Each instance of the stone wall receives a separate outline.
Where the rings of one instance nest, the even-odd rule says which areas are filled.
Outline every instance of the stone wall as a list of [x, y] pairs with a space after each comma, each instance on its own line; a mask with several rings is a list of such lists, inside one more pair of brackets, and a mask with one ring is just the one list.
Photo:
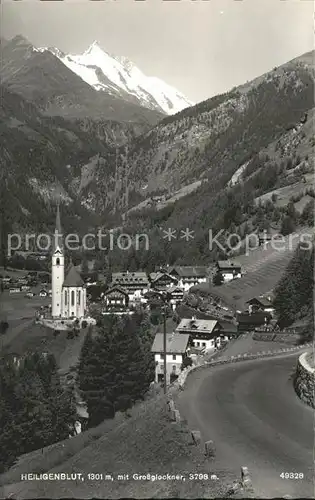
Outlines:
[[313, 408], [315, 408], [315, 400], [314, 396], [315, 386], [315, 369], [310, 366], [310, 352], [304, 352], [299, 358], [296, 371], [295, 384], [295, 389], [300, 399]]
[[298, 345], [301, 343], [301, 339], [302, 339], [301, 335], [302, 334], [290, 332], [292, 333], [284, 332], [254, 332], [253, 335], [253, 340], [260, 341], [269, 341], [280, 342], [293, 345]]
[[[295, 346], [283, 348], [275, 350], [262, 351], [257, 353], [246, 353], [228, 357], [221, 357], [217, 360], [214, 360], [215, 356], [209, 361], [204, 361], [200, 360], [200, 363], [196, 366], [188, 367], [182, 371], [178, 378], [169, 388], [169, 394], [179, 389], [184, 389], [186, 382], [188, 376], [193, 372], [225, 364], [235, 363], [248, 360], [248, 361], [258, 359], [271, 357], [293, 352], [297, 352], [302, 349], [310, 348], [313, 344], [308, 343], [300, 346]], [[215, 354], [218, 356], [223, 352], [217, 351]]]

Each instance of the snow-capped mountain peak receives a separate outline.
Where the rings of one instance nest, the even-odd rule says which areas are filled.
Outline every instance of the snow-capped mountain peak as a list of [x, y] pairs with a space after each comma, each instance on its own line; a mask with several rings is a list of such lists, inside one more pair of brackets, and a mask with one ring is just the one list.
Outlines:
[[104, 52], [101, 48], [99, 43], [96, 39], [83, 54], [83, 55], [87, 55], [93, 53], [96, 55], [101, 51], [102, 52]]
[[112, 95], [126, 99], [131, 99], [148, 108], [162, 111], [167, 114], [174, 114], [185, 108], [194, 105], [184, 95], [158, 78], [147, 76], [131, 61], [125, 57], [114, 56], [103, 50], [99, 43], [95, 40], [86, 51], [81, 54], [76, 55], [70, 54], [65, 54], [56, 48], [39, 48], [40, 51], [48, 50], [61, 60], [66, 66], [98, 91], [104, 91]]

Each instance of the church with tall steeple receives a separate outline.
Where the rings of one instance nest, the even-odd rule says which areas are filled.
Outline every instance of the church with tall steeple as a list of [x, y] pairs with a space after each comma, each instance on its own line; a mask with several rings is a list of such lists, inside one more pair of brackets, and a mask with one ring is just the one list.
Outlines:
[[86, 288], [82, 279], [71, 261], [66, 273], [65, 272], [65, 248], [64, 248], [62, 231], [60, 213], [60, 207], [58, 202], [57, 207], [55, 230], [53, 242], [51, 278], [52, 286], [52, 304], [51, 313], [53, 319], [83, 319], [86, 315]]

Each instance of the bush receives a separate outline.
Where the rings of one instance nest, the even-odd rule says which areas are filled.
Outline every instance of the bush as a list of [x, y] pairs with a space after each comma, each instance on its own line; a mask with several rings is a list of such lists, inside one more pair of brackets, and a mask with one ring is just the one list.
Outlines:
[[86, 320], [85, 320], [83, 321], [82, 322], [81, 326], [83, 329], [87, 328], [88, 325]]
[[9, 326], [9, 323], [6, 321], [1, 321], [0, 324], [0, 334], [5, 334]]
[[192, 361], [191, 357], [186, 357], [186, 359], [185, 357], [181, 366], [181, 368], [182, 370], [190, 366], [192, 366]]

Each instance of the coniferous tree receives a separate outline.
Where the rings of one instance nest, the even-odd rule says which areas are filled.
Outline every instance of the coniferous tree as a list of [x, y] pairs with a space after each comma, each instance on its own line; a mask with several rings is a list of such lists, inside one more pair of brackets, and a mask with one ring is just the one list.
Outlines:
[[15, 388], [15, 393], [17, 405], [15, 411], [15, 423], [17, 450], [19, 454], [41, 448], [51, 443], [53, 439], [52, 422], [52, 416], [51, 409], [46, 397], [44, 387], [39, 376], [27, 368], [24, 368], [20, 378]]
[[113, 342], [114, 322], [102, 326], [100, 333], [96, 338], [92, 340], [92, 345], [89, 351], [86, 350], [84, 357], [81, 360], [79, 374], [79, 386], [87, 405], [89, 417], [89, 426], [96, 426], [106, 418], [113, 418], [115, 410], [114, 408], [115, 396], [115, 375], [116, 371], [115, 362], [115, 343]]
[[12, 362], [3, 364], [3, 361], [0, 366], [0, 451], [1, 449], [0, 458], [0, 472], [2, 472], [9, 466], [13, 464], [17, 456], [16, 446], [14, 445], [16, 437], [15, 424], [15, 414], [16, 400], [14, 392], [14, 388], [17, 380], [17, 374]]
[[144, 355], [136, 328], [136, 324], [128, 316], [125, 321], [120, 322], [116, 336], [117, 344], [116, 359], [117, 371], [116, 380], [117, 384], [116, 389], [116, 410], [125, 410], [131, 406], [135, 401], [142, 398], [146, 390], [145, 385], [146, 373], [146, 364], [144, 359]]
[[136, 401], [143, 397], [154, 377], [154, 358], [151, 352], [152, 339], [148, 317], [140, 313], [123, 319], [113, 316], [104, 321], [96, 338], [87, 337], [81, 355], [79, 369], [79, 385], [84, 400], [86, 401], [89, 415], [89, 426], [96, 426], [106, 418], [112, 418], [116, 411], [125, 411]]
[[314, 267], [314, 246], [310, 249], [306, 249], [299, 245], [282, 278], [275, 289], [275, 295], [274, 304], [277, 314], [280, 326], [287, 326], [291, 324], [300, 317], [311, 312], [313, 308]]

